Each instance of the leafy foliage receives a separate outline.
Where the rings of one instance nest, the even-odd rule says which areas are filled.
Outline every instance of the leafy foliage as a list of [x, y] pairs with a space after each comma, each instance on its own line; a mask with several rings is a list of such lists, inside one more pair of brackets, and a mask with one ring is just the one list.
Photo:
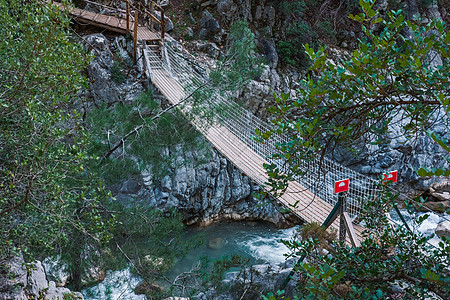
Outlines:
[[118, 225], [115, 229], [114, 243], [109, 246], [115, 251], [114, 261], [110, 261], [110, 267], [119, 268], [124, 268], [131, 262], [135, 271], [147, 281], [152, 282], [157, 279], [161, 279], [166, 271], [172, 268], [177, 261], [186, 255], [189, 250], [202, 244], [203, 240], [201, 236], [196, 236], [187, 238], [182, 215], [174, 210], [167, 213], [163, 213], [145, 204], [135, 200], [125, 205], [117, 203], [111, 208], [122, 213], [118, 216]]
[[73, 233], [96, 244], [102, 244], [109, 240], [109, 221], [101, 219], [102, 208], [99, 203], [107, 199], [108, 193], [98, 179], [85, 168], [90, 158], [86, 152], [86, 147], [89, 137], [82, 125], [80, 116], [73, 109], [72, 102], [77, 101], [78, 94], [87, 84], [81, 72], [89, 60], [81, 46], [72, 42], [68, 32], [69, 20], [65, 14], [52, 6], [32, 1], [0, 1], [0, 33], [2, 37], [0, 44], [0, 155], [0, 257], [4, 258], [22, 251], [27, 255], [40, 254], [71, 246]]
[[288, 22], [286, 28], [282, 25], [281, 31], [282, 33], [277, 45], [277, 49], [283, 64], [288, 65], [305, 68], [310, 66], [311, 60], [303, 50], [305, 43], [316, 50], [324, 43], [329, 43], [336, 44], [337, 34], [339, 30], [344, 28], [348, 30], [349, 23], [346, 17], [350, 13], [357, 13], [359, 6], [356, 0], [343, 1], [315, 0], [307, 0], [295, 1], [285, 0], [280, 2], [280, 12], [286, 16], [283, 23]]
[[[315, 75], [305, 80], [298, 100], [290, 99], [284, 95], [276, 98], [276, 104], [271, 110], [274, 114], [273, 123], [275, 130], [257, 133], [262, 140], [268, 140], [272, 134], [282, 133], [292, 137], [288, 144], [276, 145], [280, 152], [273, 158], [289, 160], [296, 159], [307, 161], [326, 154], [336, 144], [344, 145], [352, 152], [358, 142], [384, 145], [391, 125], [400, 118], [403, 122], [402, 132], [407, 137], [425, 133], [445, 151], [449, 148], [447, 139], [433, 130], [434, 121], [442, 121], [448, 130], [448, 119], [450, 91], [449, 78], [449, 50], [450, 34], [441, 21], [433, 20], [427, 24], [406, 20], [399, 11], [390, 11], [384, 19], [373, 9], [374, 0], [361, 2], [363, 13], [349, 16], [353, 20], [361, 23], [366, 38], [360, 41], [358, 49], [337, 63], [328, 60], [325, 48], [315, 51], [306, 44], [305, 49], [312, 61], [311, 69]], [[307, 256], [307, 263], [298, 264], [296, 271], [302, 274], [298, 287], [298, 299], [384, 299], [391, 293], [393, 285], [400, 284], [403, 290], [401, 298], [414, 299], [430, 296], [434, 293], [445, 299], [450, 295], [448, 286], [449, 270], [448, 260], [450, 248], [448, 239], [444, 238], [437, 248], [428, 244], [429, 237], [414, 233], [403, 227], [392, 228], [385, 214], [392, 209], [395, 196], [387, 191], [376, 200], [365, 204], [364, 213], [361, 217], [367, 229], [366, 238], [359, 248], [350, 248], [335, 241], [331, 254], [325, 255], [319, 249], [319, 239], [309, 238], [300, 242], [295, 240], [288, 242], [294, 257]], [[283, 174], [273, 165], [266, 165], [271, 192], [282, 194], [293, 175], [303, 175], [296, 165], [292, 163], [287, 174]], [[431, 169], [419, 171], [420, 175], [446, 175], [447, 170]], [[381, 23], [381, 32], [377, 35], [370, 29]], [[443, 64], [436, 63], [436, 58], [442, 58]], [[417, 220], [418, 225], [424, 221], [424, 217]], [[271, 299], [277, 296], [272, 294], [267, 296]], [[412, 32], [408, 37], [404, 32]]]
[[256, 46], [254, 42], [255, 36], [251, 31], [245, 21], [238, 21], [231, 26], [230, 31], [230, 39], [231, 45], [228, 51], [225, 59], [221, 61], [216, 69], [210, 72], [210, 77], [212, 86], [222, 91], [232, 91], [242, 87], [251, 80], [257, 77], [261, 74], [263, 67], [263, 60], [256, 57]]
[[[111, 105], [104, 104], [88, 113], [88, 120], [93, 136], [91, 140], [91, 151], [94, 155], [103, 156], [125, 136], [138, 128], [139, 132], [132, 138], [124, 143], [114, 154], [111, 159], [105, 160], [100, 164], [93, 165], [107, 182], [113, 183], [121, 179], [127, 174], [131, 177], [139, 175], [142, 171], [153, 175], [155, 180], [171, 174], [172, 170], [181, 163], [175, 159], [184, 151], [191, 149], [202, 149], [205, 142], [199, 138], [199, 133], [193, 129], [189, 122], [180, 111], [174, 110], [156, 117], [161, 111], [160, 103], [154, 101], [150, 92], [145, 92], [132, 102], [118, 102]], [[199, 156], [197, 163], [203, 162], [207, 154], [203, 159]], [[173, 155], [167, 154], [169, 148]]]
[[[385, 216], [392, 208], [394, 195], [388, 191], [376, 201], [365, 203], [364, 213], [362, 220], [367, 228], [366, 237], [359, 248], [350, 248], [337, 242], [331, 251], [332, 255], [322, 253], [318, 239], [309, 238], [298, 243], [294, 242], [289, 243], [294, 255], [307, 254], [308, 262], [300, 264], [297, 269], [303, 276], [298, 286], [300, 295], [305, 295], [303, 299], [367, 299], [383, 299], [393, 292], [391, 287], [399, 283], [403, 290], [402, 299], [416, 299], [436, 293], [444, 299], [450, 295], [449, 283], [448, 258], [450, 251], [450, 241], [446, 238], [435, 247], [428, 243], [430, 238], [418, 233], [413, 233], [404, 227], [393, 228], [389, 226], [389, 219]], [[414, 226], [418, 226], [427, 219], [427, 215], [416, 220]]]
[[316, 41], [317, 39], [317, 34], [307, 23], [303, 21], [297, 22], [299, 23], [291, 24], [286, 31], [286, 39], [278, 41], [278, 48], [282, 62], [289, 65], [299, 65], [305, 67], [309, 66], [310, 62], [309, 58], [306, 54], [303, 49], [303, 45], [307, 43], [317, 45]]
[[[140, 205], [130, 207], [116, 203], [103, 183], [103, 177], [110, 182], [124, 177], [129, 169], [139, 170], [146, 161], [155, 160], [163, 173], [163, 155], [153, 150], [188, 141], [197, 144], [197, 134], [188, 127], [185, 136], [176, 132], [188, 124], [177, 114], [166, 114], [152, 123], [148, 120], [161, 109], [149, 94], [144, 94], [132, 105], [128, 103], [114, 103], [111, 107], [103, 106], [88, 113], [89, 124], [84, 123], [82, 117], [74, 108], [82, 101], [83, 90], [87, 89], [87, 79], [82, 75], [90, 60], [81, 45], [72, 41], [69, 29], [69, 17], [55, 7], [34, 1], [0, 1], [0, 33], [2, 37], [0, 44], [0, 253], [0, 261], [23, 252], [27, 260], [59, 255], [60, 262], [70, 274], [71, 287], [78, 290], [89, 277], [89, 270], [99, 267], [125, 266], [124, 254], [141, 253], [142, 249], [136, 250], [130, 246], [134, 239], [144, 239], [152, 243], [151, 250], [141, 254], [163, 259], [166, 263], [148, 269], [149, 273], [156, 276], [165, 270], [193, 244], [183, 236], [184, 228], [179, 214], [172, 212], [166, 215]], [[118, 153], [114, 162], [107, 161], [100, 164], [100, 157], [109, 150], [107, 142], [141, 125], [146, 127], [141, 134], [142, 140], [135, 140], [131, 146]], [[137, 161], [132, 160], [135, 152], [143, 153]], [[92, 134], [86, 128], [88, 124]]]
[[125, 75], [123, 72], [123, 63], [122, 63], [119, 61], [115, 61], [111, 69], [111, 77], [113, 81], [117, 84], [119, 84], [123, 83], [126, 79]]
[[[303, 82], [303, 89], [299, 90], [299, 99], [295, 100], [284, 97], [276, 97], [276, 105], [270, 109], [276, 116], [272, 123], [277, 127], [274, 131], [260, 134], [263, 139], [268, 139], [274, 132], [283, 133], [296, 137], [288, 144], [279, 146], [283, 156], [308, 160], [320, 153], [324, 154], [336, 144], [345, 146], [352, 151], [355, 145], [374, 143], [381, 146], [388, 143], [386, 137], [391, 125], [403, 120], [402, 132], [407, 138], [420, 133], [427, 133], [440, 144], [445, 144], [441, 137], [433, 131], [432, 125], [438, 121], [448, 125], [448, 119], [440, 112], [449, 110], [450, 87], [448, 77], [450, 67], [448, 63], [450, 34], [446, 31], [443, 23], [436, 19], [425, 25], [407, 20], [398, 12], [389, 12], [386, 20], [379, 18], [369, 2], [364, 8], [365, 13], [350, 17], [362, 23], [362, 27], [367, 36], [350, 56], [336, 64], [327, 59], [327, 52], [323, 47], [316, 52], [306, 44], [305, 48], [312, 61], [312, 71], [321, 77], [311, 76]], [[370, 25], [381, 23], [384, 29], [377, 35], [370, 30]], [[439, 55], [446, 63], [439, 65], [431, 65], [434, 57]], [[402, 36], [404, 28], [410, 28], [415, 35], [409, 37]], [[289, 171], [296, 173], [294, 164]]]

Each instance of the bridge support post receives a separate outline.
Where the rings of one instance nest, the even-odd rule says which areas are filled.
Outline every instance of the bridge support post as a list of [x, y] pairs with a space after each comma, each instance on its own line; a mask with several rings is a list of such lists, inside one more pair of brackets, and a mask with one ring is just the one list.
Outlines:
[[323, 228], [328, 228], [334, 221], [340, 215], [339, 238], [340, 242], [346, 242], [346, 237], [348, 231], [349, 237], [351, 242], [354, 247], [359, 247], [360, 245], [359, 241], [354, 230], [351, 218], [346, 211], [346, 204], [347, 192], [342, 192], [344, 193], [339, 193], [338, 197], [338, 201], [322, 225]]
[[346, 236], [346, 227], [344, 214], [346, 211], [346, 192], [342, 193], [341, 192], [338, 196], [339, 212], [340, 218], [339, 235], [339, 239], [341, 242], [345, 242]]
[[[150, 13], [153, 14], [154, 10], [154, 3], [152, 0], [150, 3]], [[153, 32], [154, 28], [153, 18], [150, 18], [150, 28]]]
[[126, 24], [127, 22], [126, 33], [128, 34], [130, 30], [129, 22], [130, 18], [130, 6], [128, 1], [126, 1]]
[[164, 41], [165, 39], [165, 14], [163, 9], [161, 9], [161, 25], [160, 23], [161, 29], [161, 40]]
[[138, 19], [138, 11], [137, 9], [135, 10], [134, 25], [134, 44], [133, 59], [134, 63], [136, 63], [136, 59], [137, 43]]

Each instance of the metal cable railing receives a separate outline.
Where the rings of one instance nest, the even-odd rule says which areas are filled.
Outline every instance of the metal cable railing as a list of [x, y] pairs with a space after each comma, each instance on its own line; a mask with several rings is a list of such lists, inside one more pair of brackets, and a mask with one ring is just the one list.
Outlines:
[[[287, 144], [291, 139], [286, 135], [274, 134], [264, 144], [255, 140], [255, 131], [266, 132], [273, 129], [273, 125], [259, 118], [227, 98], [218, 91], [212, 90], [211, 95], [204, 104], [219, 111], [215, 116], [216, 121], [225, 127], [252, 150], [262, 157], [269, 163], [275, 164], [281, 172], [288, 173], [288, 164], [298, 164], [304, 175], [294, 177], [297, 182], [317, 196], [331, 205], [335, 205], [338, 201], [338, 197], [334, 192], [334, 182], [340, 180], [349, 178], [351, 182], [347, 198], [347, 212], [353, 217], [357, 217], [361, 210], [361, 202], [375, 199], [380, 191], [376, 181], [369, 177], [354, 171], [327, 158], [310, 161], [288, 161], [281, 159], [273, 159], [272, 156], [281, 152], [276, 148]], [[153, 62], [159, 61], [160, 67], [164, 69], [185, 88], [186, 96], [209, 79], [206, 76], [191, 66], [188, 60], [180, 59], [180, 50], [166, 42], [162, 52], [162, 60], [155, 53]]]

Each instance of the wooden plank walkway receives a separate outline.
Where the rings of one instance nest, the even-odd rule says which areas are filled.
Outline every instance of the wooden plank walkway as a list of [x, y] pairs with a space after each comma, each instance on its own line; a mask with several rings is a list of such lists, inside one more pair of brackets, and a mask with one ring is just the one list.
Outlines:
[[[53, 2], [59, 9], [64, 10], [68, 10], [68, 13], [76, 20], [81, 23], [91, 25], [109, 30], [115, 32], [122, 34], [127, 34], [127, 24], [126, 19], [120, 18], [115, 16], [111, 16], [100, 14], [85, 10], [74, 7], [68, 7], [58, 2]], [[137, 39], [140, 41], [158, 41], [162, 39], [160, 33], [154, 32], [145, 26], [137, 25]], [[129, 29], [132, 33], [134, 29], [134, 22], [130, 20], [129, 25]]]
[[[225, 127], [220, 125], [213, 125], [205, 129], [193, 122], [194, 126], [226, 157], [238, 168], [253, 180], [259, 184], [266, 183], [268, 178], [263, 165], [267, 162]], [[297, 182], [291, 182], [283, 196], [276, 199], [285, 206], [290, 209], [300, 218], [308, 223], [315, 222], [322, 224], [334, 207], [316, 196]], [[161, 69], [152, 69], [152, 75], [151, 79], [153, 83], [160, 91], [172, 104], [176, 104], [183, 100], [185, 96], [184, 88], [165, 70]], [[358, 240], [363, 241], [362, 232], [366, 229], [358, 224], [353, 224]], [[339, 217], [330, 225], [339, 232]], [[347, 234], [347, 242], [350, 244], [349, 234]], [[297, 203], [296, 207], [293, 206]]]
[[[224, 126], [216, 124], [206, 128], [201, 127], [198, 122], [192, 122], [195, 127], [225, 156], [238, 168], [253, 180], [259, 184], [266, 183], [268, 178], [263, 165], [266, 161]], [[281, 204], [290, 209], [301, 219], [309, 223], [314, 222], [323, 224], [333, 207], [296, 182], [291, 182], [283, 195], [277, 199]], [[127, 23], [125, 19], [114, 16], [108, 16], [73, 7], [69, 8], [58, 2], [51, 2], [62, 10], [68, 10], [68, 12], [73, 18], [82, 23], [89, 24], [123, 34], [127, 33]], [[186, 96], [183, 86], [165, 70], [160, 68], [152, 68], [151, 63], [147, 61], [147, 66], [151, 68], [151, 81], [172, 104], [176, 104], [183, 100]], [[161, 34], [152, 31], [146, 27], [137, 25], [137, 40], [144, 41], [161, 41]], [[363, 238], [362, 233], [365, 229], [361, 226], [353, 224], [358, 241], [362, 241]], [[330, 225], [339, 232], [339, 217]], [[134, 30], [135, 23], [130, 20], [129, 25], [130, 32]], [[350, 244], [349, 234], [346, 241]]]

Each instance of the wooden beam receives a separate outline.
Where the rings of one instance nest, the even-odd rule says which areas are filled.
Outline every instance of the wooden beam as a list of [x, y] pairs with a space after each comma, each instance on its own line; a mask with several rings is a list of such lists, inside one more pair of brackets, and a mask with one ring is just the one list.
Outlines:
[[154, 9], [154, 5], [153, 0], [150, 4], [150, 16], [151, 14], [150, 23], [150, 28], [153, 32], [154, 28], [153, 19], [154, 19], [153, 14], [152, 15]]
[[360, 242], [355, 232], [352, 221], [350, 217], [347, 212], [344, 212], [343, 215], [344, 222], [347, 230], [349, 233], [349, 237], [353, 246], [356, 247], [360, 247]]
[[165, 17], [164, 11], [165, 10], [161, 9], [161, 24], [160, 22], [161, 30], [161, 38], [164, 42], [165, 36], [165, 19], [164, 21]]
[[130, 2], [126, 1], [126, 24], [127, 22], [126, 29], [126, 33], [128, 34], [130, 30], [130, 25], [129, 27], [130, 19], [130, 10], [129, 3]]
[[136, 62], [136, 54], [137, 42], [137, 38], [138, 20], [138, 10], [135, 10], [134, 30], [134, 43], [133, 60], [135, 64]]

